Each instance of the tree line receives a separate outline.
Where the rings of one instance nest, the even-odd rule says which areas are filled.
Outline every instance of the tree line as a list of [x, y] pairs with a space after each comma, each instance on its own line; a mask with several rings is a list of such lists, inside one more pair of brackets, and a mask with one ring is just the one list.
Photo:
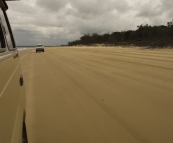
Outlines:
[[78, 45], [90, 45], [103, 44], [109, 46], [131, 46], [131, 45], [135, 46], [139, 46], [156, 47], [173, 47], [173, 20], [169, 22], [167, 22], [167, 26], [163, 25], [157, 26], [149, 26], [148, 24], [144, 25], [137, 26], [137, 30], [134, 31], [132, 30], [117, 32], [110, 33], [106, 33], [102, 35], [96, 33], [88, 34], [83, 35], [79, 40], [76, 40], [68, 43], [69, 46]]

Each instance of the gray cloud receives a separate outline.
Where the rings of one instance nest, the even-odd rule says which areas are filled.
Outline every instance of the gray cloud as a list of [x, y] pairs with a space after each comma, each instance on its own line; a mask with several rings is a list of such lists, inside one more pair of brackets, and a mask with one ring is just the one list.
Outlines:
[[147, 24], [156, 25], [164, 25], [168, 22], [166, 21], [170, 21], [172, 16], [173, 11], [172, 8], [173, 4], [171, 0], [166, 0], [168, 1], [162, 0], [150, 0], [145, 3], [139, 6], [140, 10], [139, 8], [136, 16], [136, 17], [140, 18], [144, 21], [146, 21], [149, 23]]
[[152, 0], [150, 0], [150, 1], [146, 3], [140, 7], [141, 9], [137, 15], [137, 16], [142, 17], [148, 17], [148, 18], [152, 17], [156, 17], [162, 15], [163, 12], [162, 9], [161, 3], [159, 1], [155, 2]]
[[58, 11], [64, 7], [67, 3], [69, 1], [65, 0], [57, 0], [59, 1], [52, 0], [46, 1], [48, 0], [38, 0], [36, 3], [37, 6], [47, 10], [49, 11], [53, 11], [54, 12]]
[[172, 0], [168, 0], [164, 1], [166, 0], [161, 0], [162, 4], [162, 10], [166, 12], [165, 13], [169, 16], [167, 17], [172, 17], [173, 19], [173, 14], [172, 16], [173, 10], [173, 4]]
[[39, 43], [41, 43], [45, 45], [46, 46], [52, 45], [53, 46], [57, 46], [63, 44], [64, 44], [66, 43], [66, 39], [62, 36], [63, 37], [59, 37], [51, 35], [48, 37], [43, 36], [43, 35], [36, 31], [19, 30], [14, 30], [14, 34], [16, 42], [17, 45], [20, 46], [34, 46]]
[[128, 30], [130, 29], [135, 30], [137, 25], [143, 24], [158, 25], [166, 25], [167, 21], [170, 21], [172, 18], [173, 8], [172, 10], [173, 4], [171, 0], [163, 1], [165, 0], [146, 0], [144, 1], [136, 0], [81, 0], [31, 0], [24, 0], [17, 2], [8, 2], [9, 6], [8, 13], [12, 28], [14, 32], [18, 45], [27, 44], [45, 43], [47, 45], [56, 45], [67, 44], [68, 41], [76, 40], [77, 39], [84, 34], [97, 32], [98, 34], [109, 33], [116, 31]]

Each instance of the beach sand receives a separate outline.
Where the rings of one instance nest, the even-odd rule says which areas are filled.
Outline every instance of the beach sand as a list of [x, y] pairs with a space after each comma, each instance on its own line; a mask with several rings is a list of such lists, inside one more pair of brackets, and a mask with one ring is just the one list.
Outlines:
[[143, 50], [139, 48], [103, 47], [63, 47], [61, 48], [46, 48], [44, 52], [36, 53], [34, 49], [20, 52], [21, 62], [25, 85], [26, 95], [26, 106], [27, 114], [26, 119], [29, 143], [173, 143], [173, 50]]

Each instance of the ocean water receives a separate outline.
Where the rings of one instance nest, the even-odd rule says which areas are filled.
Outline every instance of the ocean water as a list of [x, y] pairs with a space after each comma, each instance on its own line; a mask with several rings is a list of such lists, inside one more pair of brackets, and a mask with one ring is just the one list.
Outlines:
[[36, 47], [17, 47], [18, 51], [29, 50], [30, 49], [34, 49]]

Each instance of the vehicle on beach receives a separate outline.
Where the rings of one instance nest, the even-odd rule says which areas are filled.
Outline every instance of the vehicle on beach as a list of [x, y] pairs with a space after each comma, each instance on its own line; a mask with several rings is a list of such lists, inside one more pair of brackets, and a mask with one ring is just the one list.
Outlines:
[[8, 8], [6, 1], [15, 1], [13, 0], [0, 0], [0, 143], [27, 143], [27, 135], [25, 121], [26, 112], [25, 109], [25, 98], [24, 82], [21, 70], [20, 64], [20, 60], [17, 48], [10, 25], [6, 12]]
[[36, 48], [36, 52], [40, 51], [44, 52], [44, 46], [41, 44], [37, 44]]

